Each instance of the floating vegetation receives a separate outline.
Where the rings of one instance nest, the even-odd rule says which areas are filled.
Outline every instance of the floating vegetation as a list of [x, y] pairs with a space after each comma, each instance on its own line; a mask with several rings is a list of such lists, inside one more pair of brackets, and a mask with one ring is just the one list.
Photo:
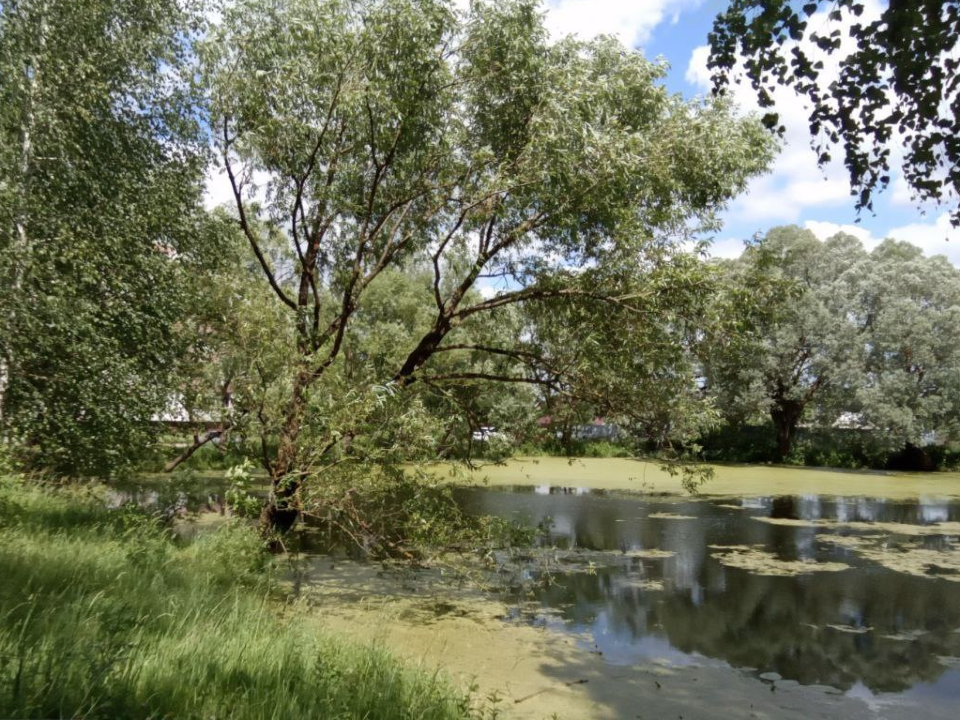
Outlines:
[[762, 548], [763, 544], [745, 545], [732, 545], [712, 544], [707, 546], [709, 549], [725, 551], [723, 550], [742, 551], [750, 551], [756, 548]]
[[785, 560], [777, 558], [775, 554], [752, 547], [742, 548], [727, 548], [716, 552], [712, 555], [726, 566], [746, 570], [756, 575], [775, 576], [792, 576], [822, 572], [836, 572], [848, 569], [849, 565], [838, 562], [819, 562], [807, 560]]
[[960, 582], [960, 545], [952, 543], [941, 549], [933, 549], [925, 547], [916, 542], [890, 544], [886, 535], [863, 536], [852, 536], [830, 535], [817, 538], [822, 542], [847, 548], [855, 552], [864, 559], [877, 563], [890, 570], [920, 577], [931, 577]]
[[697, 519], [695, 516], [683, 515], [675, 513], [663, 512], [659, 512], [655, 513], [648, 515], [649, 518], [658, 519], [685, 520], [693, 520]]
[[664, 591], [664, 584], [662, 580], [644, 579], [629, 579], [623, 583], [623, 587], [634, 588], [646, 591]]
[[928, 631], [924, 630], [909, 630], [907, 631], [903, 631], [893, 634], [887, 634], [880, 636], [883, 638], [888, 640], [910, 642], [916, 641], [921, 637], [928, 634]]
[[804, 519], [761, 517], [752, 517], [753, 520], [770, 524], [783, 526], [837, 529], [843, 528], [867, 532], [881, 532], [909, 536], [960, 535], [960, 522], [954, 521], [942, 522], [924, 525], [890, 522], [843, 521], [824, 519]]
[[885, 536], [872, 536], [842, 535], [825, 535], [817, 537], [820, 541], [826, 543], [850, 549], [855, 549], [867, 546], [879, 539], [885, 539]]
[[915, 545], [890, 548], [879, 546], [862, 548], [857, 551], [862, 557], [877, 563], [891, 570], [915, 576], [939, 578], [960, 583], [960, 546], [954, 545], [942, 550], [934, 550]]

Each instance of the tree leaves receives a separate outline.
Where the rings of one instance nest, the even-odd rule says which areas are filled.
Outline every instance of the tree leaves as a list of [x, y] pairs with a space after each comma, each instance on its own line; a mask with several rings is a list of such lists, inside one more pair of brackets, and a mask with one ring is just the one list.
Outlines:
[[[955, 204], [960, 192], [960, 127], [960, 87], [955, 65], [960, 39], [960, 3], [955, 0], [931, 0], [887, 3], [876, 17], [860, 23], [852, 19], [864, 17], [865, 5], [857, 0], [806, 3], [798, 10], [786, 0], [732, 0], [727, 9], [717, 16], [710, 37], [711, 53], [708, 65], [714, 72], [714, 92], [722, 93], [741, 64], [763, 107], [770, 107], [772, 89], [778, 85], [789, 87], [810, 101], [810, 122], [813, 144], [822, 165], [830, 160], [829, 146], [841, 143], [858, 210], [871, 210], [874, 194], [889, 185], [891, 161], [903, 150], [902, 171], [917, 200]], [[836, 79], [827, 86], [823, 61], [813, 59], [810, 44], [839, 66]], [[952, 210], [953, 225], [960, 225], [960, 210]], [[766, 126], [773, 130], [775, 121], [770, 115]]]

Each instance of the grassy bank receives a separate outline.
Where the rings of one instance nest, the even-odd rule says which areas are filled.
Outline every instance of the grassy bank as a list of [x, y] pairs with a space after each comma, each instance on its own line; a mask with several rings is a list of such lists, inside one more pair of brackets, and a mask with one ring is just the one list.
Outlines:
[[384, 652], [331, 638], [301, 622], [294, 607], [281, 614], [264, 566], [266, 559], [259, 540], [250, 529], [232, 523], [187, 544], [134, 510], [105, 510], [93, 493], [39, 488], [17, 479], [1, 478], [0, 491], [0, 717], [35, 718], [299, 718], [470, 718], [469, 701], [438, 678], [403, 666]]

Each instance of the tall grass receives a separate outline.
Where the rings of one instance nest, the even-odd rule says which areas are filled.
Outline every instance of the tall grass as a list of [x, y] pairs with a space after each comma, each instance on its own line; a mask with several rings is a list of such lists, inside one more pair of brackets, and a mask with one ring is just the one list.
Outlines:
[[0, 479], [0, 717], [33, 718], [382, 718], [470, 718], [469, 699], [432, 675], [404, 667], [383, 651], [327, 637], [301, 622], [295, 610], [280, 613], [264, 568], [265, 556], [257, 535], [241, 525], [227, 525], [186, 545], [135, 510], [106, 511], [94, 497], [75, 491], [41, 489], [18, 479]]

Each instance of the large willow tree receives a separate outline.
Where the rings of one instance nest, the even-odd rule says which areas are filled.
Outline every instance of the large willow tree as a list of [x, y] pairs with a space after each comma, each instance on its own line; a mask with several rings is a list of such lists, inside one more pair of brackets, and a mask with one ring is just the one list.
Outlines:
[[[427, 268], [431, 276], [432, 320], [405, 340], [402, 359], [379, 380], [393, 392], [414, 386], [475, 382], [562, 383], [555, 368], [541, 365], [522, 335], [496, 347], [463, 341], [471, 329], [512, 305], [547, 301], [577, 303], [600, 316], [615, 309], [658, 324], [680, 297], [695, 297], [703, 288], [679, 247], [692, 230], [716, 227], [715, 213], [767, 164], [773, 148], [757, 122], [737, 119], [723, 101], [684, 101], [661, 86], [666, 68], [611, 40], [548, 42], [536, 1], [475, 2], [466, 16], [442, 0], [239, 0], [227, 8], [204, 50], [213, 130], [225, 173], [233, 188], [237, 222], [261, 268], [264, 287], [284, 309], [293, 332], [288, 354], [295, 359], [275, 452], [269, 462], [275, 498], [264, 519], [281, 528], [295, 519], [298, 490], [310, 470], [306, 459], [337, 443], [303, 434], [314, 392], [337, 365], [365, 296], [390, 268]], [[512, 372], [442, 372], [435, 365], [454, 351], [516, 359]], [[279, 235], [289, 243], [292, 262], [274, 263], [262, 248]], [[501, 292], [483, 298], [475, 291], [482, 280], [500, 282]], [[641, 358], [646, 348], [639, 342], [632, 356]]]

